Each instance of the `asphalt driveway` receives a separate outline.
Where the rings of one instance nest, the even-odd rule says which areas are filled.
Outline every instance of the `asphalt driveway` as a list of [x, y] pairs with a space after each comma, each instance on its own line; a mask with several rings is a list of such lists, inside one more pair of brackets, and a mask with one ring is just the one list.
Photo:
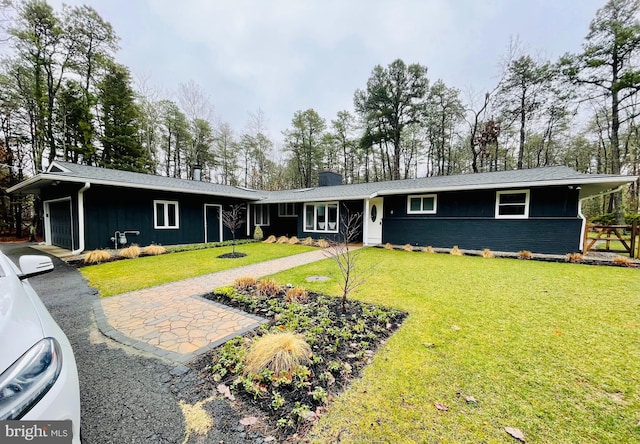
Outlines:
[[[67, 335], [74, 349], [80, 380], [82, 411], [82, 436], [84, 444], [121, 443], [182, 443], [187, 433], [187, 426], [179, 401], [192, 405], [212, 396], [211, 385], [207, 383], [194, 371], [185, 366], [159, 359], [118, 343], [100, 333], [93, 318], [93, 302], [98, 299], [96, 290], [88, 286], [81, 274], [57, 258], [53, 258], [55, 268], [53, 272], [29, 280], [55, 319]], [[256, 433], [247, 433], [239, 422], [240, 418], [225, 401], [216, 398], [201, 405], [213, 420], [213, 426], [207, 434], [192, 433], [188, 442], [263, 443], [262, 436]], [[23, 244], [0, 244], [0, 249], [15, 261], [21, 254], [42, 254]]]

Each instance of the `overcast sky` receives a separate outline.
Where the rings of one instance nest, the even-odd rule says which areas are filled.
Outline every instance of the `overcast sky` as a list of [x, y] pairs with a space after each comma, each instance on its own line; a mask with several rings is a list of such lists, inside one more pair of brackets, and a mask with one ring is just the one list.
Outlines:
[[[566, 52], [579, 52], [591, 20], [606, 0], [233, 0], [64, 0], [68, 4], [88, 4], [113, 26], [121, 40], [117, 60], [130, 68], [134, 78], [148, 78], [147, 84], [163, 89], [169, 98], [181, 83], [194, 81], [209, 94], [217, 116], [231, 124], [236, 131], [244, 130], [250, 112], [263, 109], [271, 138], [281, 140], [281, 132], [289, 127], [294, 111], [313, 108], [329, 123], [341, 109], [353, 110], [353, 91], [364, 86], [375, 64], [387, 65], [397, 58], [427, 66], [431, 82], [438, 79], [465, 92], [471, 89], [482, 94], [495, 85], [500, 71], [499, 65], [512, 37], [518, 37], [532, 54], [541, 54], [553, 60]], [[61, 10], [62, 1], [49, 0], [56, 10]]]

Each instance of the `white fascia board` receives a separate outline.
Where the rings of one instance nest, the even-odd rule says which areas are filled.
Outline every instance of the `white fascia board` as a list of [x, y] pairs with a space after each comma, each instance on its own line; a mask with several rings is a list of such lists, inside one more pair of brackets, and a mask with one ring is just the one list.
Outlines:
[[582, 179], [565, 179], [549, 181], [516, 182], [506, 183], [492, 183], [473, 185], [468, 185], [437, 187], [400, 189], [388, 190], [381, 190], [368, 197], [422, 193], [431, 193], [453, 191], [485, 190], [490, 189], [494, 190], [525, 188], [552, 186], [563, 186], [597, 184], [611, 184], [611, 188], [637, 180], [638, 176], [618, 176], [616, 177], [586, 178]]
[[8, 189], [7, 193], [13, 192], [34, 184], [40, 181], [55, 181], [77, 183], [89, 183], [93, 185], [103, 185], [130, 188], [182, 193], [229, 197], [248, 200], [259, 200], [260, 196], [258, 195], [253, 199], [249, 197], [225, 192], [220, 193], [178, 188], [157, 186], [148, 184], [124, 183], [122, 182], [97, 179], [92, 179], [62, 175], [57, 175], [54, 173], [41, 173]]

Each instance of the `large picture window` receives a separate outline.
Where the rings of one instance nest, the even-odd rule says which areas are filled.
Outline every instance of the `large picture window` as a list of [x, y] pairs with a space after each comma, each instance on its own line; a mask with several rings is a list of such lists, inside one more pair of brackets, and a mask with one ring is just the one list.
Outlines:
[[179, 229], [179, 209], [178, 202], [176, 201], [154, 200], [154, 229]]
[[304, 231], [309, 232], [316, 232], [337, 233], [339, 229], [338, 218], [338, 206], [337, 202], [327, 203], [304, 204]]
[[269, 206], [265, 204], [266, 205], [254, 205], [254, 224], [257, 226], [268, 226], [270, 222], [269, 219]]
[[437, 209], [437, 196], [434, 194], [430, 194], [426, 195], [422, 195], [408, 196], [407, 205], [407, 214], [435, 214]]
[[281, 217], [295, 217], [297, 216], [296, 205], [295, 203], [279, 203], [278, 206], [278, 216]]
[[513, 190], [511, 191], [498, 191], [496, 194], [496, 204], [495, 217], [509, 219], [528, 218], [529, 214], [529, 190]]

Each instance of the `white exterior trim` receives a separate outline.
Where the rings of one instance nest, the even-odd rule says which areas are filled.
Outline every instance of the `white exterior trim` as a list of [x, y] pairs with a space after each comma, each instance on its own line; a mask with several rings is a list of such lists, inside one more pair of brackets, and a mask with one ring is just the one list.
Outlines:
[[[521, 189], [519, 190], [514, 190], [496, 191], [495, 212], [495, 219], [526, 219], [529, 217], [530, 197], [530, 189]], [[500, 196], [510, 194], [525, 194], [525, 203], [510, 204], [500, 204]], [[512, 206], [520, 206], [524, 205], [524, 214], [510, 215], [500, 215], [499, 211], [501, 207]]]
[[[153, 200], [153, 217], [154, 229], [167, 230], [176, 229], [180, 229], [179, 206], [179, 202], [170, 200]], [[175, 218], [176, 226], [171, 226], [167, 225], [169, 220], [169, 205], [175, 205]], [[158, 204], [163, 204], [163, 212], [165, 225], [161, 226], [157, 225], [158, 207], [157, 209]]]
[[51, 238], [52, 240], [51, 225], [50, 210], [49, 205], [52, 203], [56, 203], [65, 201], [69, 202], [70, 213], [71, 227], [71, 243], [72, 251], [74, 251], [74, 230], [73, 217], [72, 198], [70, 196], [66, 197], [43, 201], [43, 208], [45, 215], [44, 227], [45, 229], [45, 245], [52, 245]]
[[[437, 194], [422, 194], [420, 195], [407, 195], [407, 214], [437, 214]], [[420, 197], [420, 199], [427, 198], [433, 198], [433, 210], [425, 210], [411, 211], [411, 199], [415, 199]], [[421, 207], [422, 205], [422, 199], [421, 201]]]

